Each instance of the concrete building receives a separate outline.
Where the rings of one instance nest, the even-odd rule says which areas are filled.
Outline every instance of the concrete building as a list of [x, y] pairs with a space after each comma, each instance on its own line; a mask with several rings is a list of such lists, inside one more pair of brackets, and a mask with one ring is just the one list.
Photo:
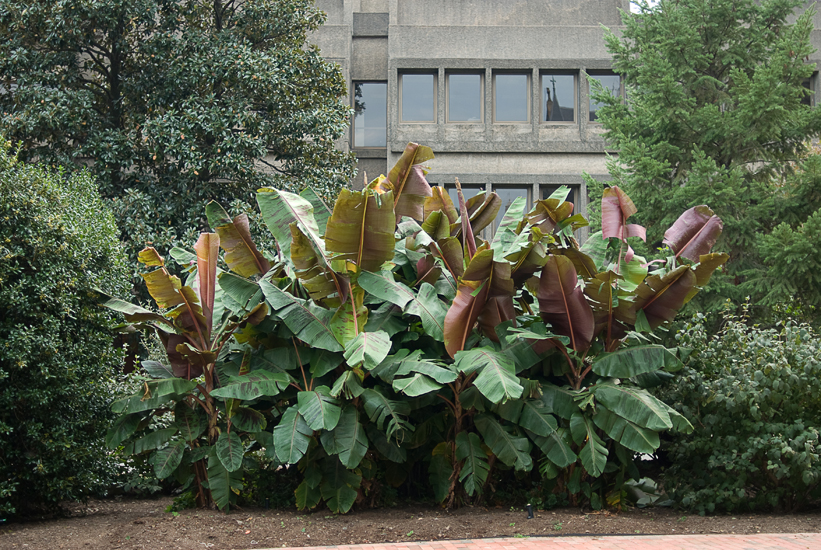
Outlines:
[[[587, 212], [587, 194], [581, 173], [609, 180], [605, 164], [605, 148], [585, 74], [597, 79], [616, 93], [624, 93], [618, 76], [611, 72], [611, 59], [604, 46], [602, 25], [615, 30], [621, 25], [619, 9], [629, 11], [629, 0], [317, 0], [317, 6], [328, 14], [327, 22], [312, 38], [327, 59], [338, 62], [346, 76], [356, 116], [345, 146], [357, 153], [359, 174], [353, 184], [362, 186], [364, 171], [369, 180], [385, 172], [395, 163], [410, 140], [431, 146], [436, 155], [428, 181], [451, 188], [456, 176], [471, 195], [482, 189], [499, 193], [504, 202], [503, 212], [515, 196], [525, 196], [529, 203], [548, 196], [559, 184], [572, 187], [576, 211]], [[821, 46], [821, 37], [816, 29], [811, 40]], [[816, 14], [816, 28], [821, 28], [821, 14]]]
[[525, 196], [530, 201], [548, 196], [558, 185], [571, 185], [577, 209], [586, 210], [586, 192], [581, 173], [606, 179], [604, 145], [584, 74], [588, 73], [619, 93], [619, 78], [610, 71], [611, 62], [603, 42], [602, 24], [612, 29], [620, 25], [619, 8], [629, 10], [629, 0], [318, 0], [316, 5], [328, 13], [327, 22], [312, 38], [327, 59], [337, 62], [346, 74], [356, 114], [347, 145], [357, 154], [360, 174], [355, 184], [362, 185], [364, 171], [371, 180], [394, 164], [410, 140], [431, 146], [436, 155], [429, 181], [450, 187], [457, 176], [470, 195], [482, 189], [499, 193], [507, 206], [516, 196]]

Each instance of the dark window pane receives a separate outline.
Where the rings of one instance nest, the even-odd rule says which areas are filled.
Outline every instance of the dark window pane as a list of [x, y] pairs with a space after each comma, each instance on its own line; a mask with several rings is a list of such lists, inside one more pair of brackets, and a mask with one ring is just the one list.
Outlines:
[[811, 79], [807, 78], [809, 79], [805, 79], [802, 83], [803, 87], [813, 93], [811, 93], [801, 98], [801, 104], [809, 106], [812, 106], [813, 102], [814, 92], [812, 85]]
[[502, 205], [493, 224], [494, 233], [496, 229], [497, 229], [505, 214], [513, 202], [518, 197], [523, 197], [526, 203], [525, 210], [527, 213], [528, 209], [528, 187], [518, 187], [498, 185], [493, 187], [493, 191], [497, 193], [502, 200]]
[[574, 75], [562, 74], [542, 74], [542, 93], [543, 109], [542, 120], [554, 122], [573, 122], [575, 119], [575, 100], [576, 96]]
[[386, 109], [387, 83], [354, 83], [354, 107], [355, 111], [354, 130], [354, 147], [386, 147]]
[[405, 74], [401, 76], [402, 86], [402, 120], [406, 122], [410, 121], [431, 122], [435, 121], [434, 108], [434, 75], [430, 74]]
[[[620, 77], [617, 75], [591, 75], [591, 79], [599, 81], [605, 89], [609, 90], [612, 95], [616, 96], [620, 96]], [[589, 120], [594, 121], [597, 119], [596, 112], [603, 104], [600, 103], [593, 100], [591, 95], [590, 101]]]
[[454, 122], [480, 122], [482, 110], [481, 91], [481, 74], [450, 74], [448, 78], [448, 120]]
[[527, 75], [511, 75], [501, 74], [495, 76], [495, 120], [499, 122], [526, 122], [528, 118], [528, 79]]

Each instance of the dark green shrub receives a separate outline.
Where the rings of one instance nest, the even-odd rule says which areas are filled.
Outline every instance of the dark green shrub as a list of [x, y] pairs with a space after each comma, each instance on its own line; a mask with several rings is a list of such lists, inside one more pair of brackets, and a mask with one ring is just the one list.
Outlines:
[[36, 508], [53, 507], [65, 499], [80, 499], [105, 486], [113, 471], [113, 463], [102, 442], [111, 417], [108, 406], [113, 388], [112, 375], [121, 364], [122, 354], [113, 348], [108, 314], [97, 307], [88, 289], [98, 286], [116, 294], [123, 293], [127, 274], [113, 219], [100, 200], [92, 178], [82, 173], [69, 177], [35, 166], [18, 163], [4, 139], [0, 154], [0, 385], [0, 514], [21, 514]]
[[662, 399], [687, 417], [697, 429], [689, 436], [670, 434], [672, 441], [667, 447], [672, 465], [665, 476], [666, 485], [680, 503], [700, 511], [776, 508], [797, 508], [818, 498], [821, 475], [819, 432], [821, 425], [821, 338], [808, 326], [788, 321], [772, 329], [746, 326], [742, 318], [726, 315], [724, 329], [713, 337], [705, 330], [703, 317], [699, 316], [678, 335], [681, 345], [694, 348], [685, 368], [673, 382], [660, 392]]

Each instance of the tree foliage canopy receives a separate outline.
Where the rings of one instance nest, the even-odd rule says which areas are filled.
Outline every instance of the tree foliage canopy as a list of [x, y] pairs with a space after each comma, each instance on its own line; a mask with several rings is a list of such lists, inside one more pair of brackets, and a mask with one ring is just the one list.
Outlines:
[[348, 108], [340, 99], [347, 93], [339, 67], [323, 60], [317, 47], [306, 45], [306, 36], [325, 21], [311, 0], [127, 0], [0, 0], [0, 123], [8, 138], [25, 144], [20, 158], [67, 166], [87, 165], [98, 178], [102, 195], [114, 200], [122, 232], [138, 251], [146, 241], [165, 246], [185, 240], [206, 224], [202, 215], [207, 200], [250, 201], [256, 189], [266, 185], [289, 189], [312, 186], [322, 195], [332, 195], [347, 181], [352, 164], [350, 157], [336, 150], [333, 143], [346, 131]]
[[[738, 299], [753, 291], [758, 299], [783, 300], [789, 292], [770, 293], [762, 280], [773, 278], [763, 258], [773, 256], [762, 250], [762, 234], [768, 234], [782, 221], [795, 231], [821, 204], [818, 193], [821, 177], [816, 160], [806, 162], [810, 141], [821, 131], [821, 111], [811, 109], [806, 86], [815, 66], [806, 62], [813, 51], [809, 38], [813, 27], [812, 10], [793, 18], [794, 11], [805, 3], [799, 0], [687, 0], [662, 0], [652, 7], [641, 2], [639, 14], [624, 14], [624, 29], [619, 37], [610, 32], [605, 39], [616, 71], [624, 78], [629, 99], [625, 102], [599, 89], [596, 97], [607, 104], [596, 113], [606, 129], [606, 139], [618, 152], [618, 163], [611, 164], [614, 177], [639, 205], [639, 220], [647, 226], [648, 243], [660, 243], [663, 232], [683, 209], [707, 202], [723, 220], [726, 230], [718, 246], [732, 255], [726, 273], [706, 297], [717, 305], [716, 297]], [[821, 284], [813, 291], [821, 299]]]

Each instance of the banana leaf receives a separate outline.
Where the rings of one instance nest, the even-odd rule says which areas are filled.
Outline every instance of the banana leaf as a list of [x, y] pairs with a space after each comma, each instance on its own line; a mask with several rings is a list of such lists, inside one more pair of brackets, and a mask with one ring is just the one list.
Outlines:
[[675, 253], [677, 258], [682, 257], [689, 259], [694, 262], [699, 261], [700, 256], [708, 254], [723, 230], [723, 223], [719, 217], [715, 215], [711, 209], [705, 205], [699, 205], [691, 208], [684, 212], [665, 233], [663, 243], [671, 248]]
[[202, 308], [207, 334], [206, 338], [210, 339], [213, 326], [213, 319], [216, 284], [217, 263], [219, 259], [219, 248], [221, 240], [218, 234], [206, 233], [201, 233], [194, 247], [197, 258], [197, 273], [200, 297], [202, 301]]
[[640, 427], [657, 431], [671, 429], [673, 425], [666, 405], [643, 389], [609, 383], [601, 383], [591, 387], [591, 392], [602, 405], [619, 416], [634, 423]]
[[448, 311], [444, 323], [444, 340], [446, 349], [451, 357], [455, 358], [457, 352], [464, 349], [464, 345], [485, 305], [490, 291], [490, 280], [493, 269], [493, 251], [488, 249], [476, 254], [472, 259], [461, 279], [457, 292], [457, 296]]
[[311, 302], [299, 299], [285, 292], [266, 280], [261, 280], [260, 285], [267, 302], [273, 311], [298, 338], [310, 346], [318, 347], [330, 351], [343, 351], [343, 347], [337, 340], [329, 325], [334, 314], [323, 308], [318, 307]]
[[324, 258], [324, 246], [314, 213], [314, 207], [309, 201], [298, 195], [270, 188], [261, 188], [257, 194], [257, 200], [263, 220], [276, 240], [285, 259], [289, 260], [291, 256], [291, 238], [290, 225], [296, 222], [320, 254]]
[[368, 450], [368, 441], [364, 428], [360, 422], [358, 410], [352, 404], [347, 404], [343, 409], [338, 423], [334, 429], [322, 433], [321, 442], [326, 452], [330, 455], [338, 455], [339, 459], [346, 468], [353, 469], [358, 467]]
[[487, 348], [476, 348], [466, 351], [461, 351], [456, 354], [455, 361], [453, 368], [468, 375], [478, 372], [478, 376], [473, 381], [474, 386], [492, 403], [501, 403], [510, 399], [518, 399], [523, 394], [523, 388], [520, 384], [515, 374], [515, 366], [511, 358], [506, 354]]
[[571, 348], [578, 353], [582, 353], [589, 348], [594, 334], [595, 326], [593, 312], [582, 291], [577, 285], [577, 273], [570, 259], [563, 256], [551, 255], [547, 260], [540, 279], [537, 294], [541, 316], [544, 321], [551, 324], [555, 333], [571, 338]]
[[594, 423], [610, 437], [625, 447], [635, 452], [653, 454], [660, 444], [658, 432], [640, 426], [623, 418], [600, 405], [593, 419]]
[[241, 214], [232, 220], [224, 209], [216, 201], [210, 201], [206, 207], [206, 213], [209, 225], [219, 235], [219, 243], [226, 252], [224, 259], [231, 270], [243, 277], [252, 277], [259, 274], [267, 273], [270, 269], [270, 264], [259, 251], [253, 241], [251, 236], [248, 215]]
[[458, 433], [455, 440], [456, 446], [456, 459], [463, 462], [459, 475], [459, 479], [469, 497], [480, 494], [489, 474], [489, 467], [486, 454], [482, 449], [480, 437], [476, 434], [463, 431]]
[[687, 299], [696, 284], [696, 276], [694, 272], [689, 266], [683, 265], [662, 276], [654, 275], [649, 275], [641, 285], [635, 290], [636, 298], [631, 308], [633, 312], [643, 311], [646, 316], [650, 328], [654, 330], [665, 322], [672, 321]]
[[383, 263], [392, 259], [394, 255], [395, 241], [396, 216], [393, 209], [393, 194], [389, 190], [386, 194], [379, 195], [367, 189], [361, 192], [353, 192], [343, 188], [334, 206], [333, 214], [328, 221], [325, 237], [326, 250], [336, 254], [334, 259], [343, 260], [356, 266], [356, 271], [379, 271]]
[[300, 414], [312, 430], [333, 430], [339, 422], [341, 412], [341, 408], [338, 400], [330, 396], [330, 388], [324, 386], [319, 386], [311, 391], [302, 391], [297, 394], [298, 405]]
[[313, 432], [299, 412], [298, 406], [294, 405], [288, 408], [282, 416], [278, 424], [273, 431], [277, 458], [284, 464], [296, 464], [308, 450], [309, 443]]
[[596, 433], [593, 423], [581, 413], [577, 412], [571, 417], [570, 424], [571, 433], [575, 443], [581, 447], [578, 454], [584, 468], [591, 476], [598, 477], [603, 473], [607, 463], [607, 457], [609, 453], [602, 440]]
[[380, 194], [392, 191], [394, 199], [394, 209], [397, 218], [408, 216], [420, 222], [426, 218], [424, 207], [427, 199], [432, 196], [432, 190], [425, 177], [426, 172], [422, 163], [434, 158], [433, 152], [429, 147], [409, 142], [402, 155], [389, 173], [386, 180], [378, 179], [375, 184], [371, 183], [372, 188]]
[[237, 471], [242, 465], [244, 454], [244, 449], [241, 441], [238, 435], [234, 432], [227, 432], [223, 431], [219, 436], [215, 445], [217, 457], [227, 471], [232, 472]]
[[528, 439], [514, 434], [507, 430], [489, 414], [481, 414], [476, 416], [474, 421], [477, 428], [482, 435], [483, 440], [502, 463], [513, 467], [518, 471], [528, 471], [532, 469], [532, 460], [530, 456], [531, 445]]
[[381, 330], [376, 332], [361, 332], [351, 341], [346, 346], [344, 357], [348, 364], [353, 367], [361, 364], [368, 370], [372, 370], [382, 362], [391, 350], [391, 341], [389, 335]]

